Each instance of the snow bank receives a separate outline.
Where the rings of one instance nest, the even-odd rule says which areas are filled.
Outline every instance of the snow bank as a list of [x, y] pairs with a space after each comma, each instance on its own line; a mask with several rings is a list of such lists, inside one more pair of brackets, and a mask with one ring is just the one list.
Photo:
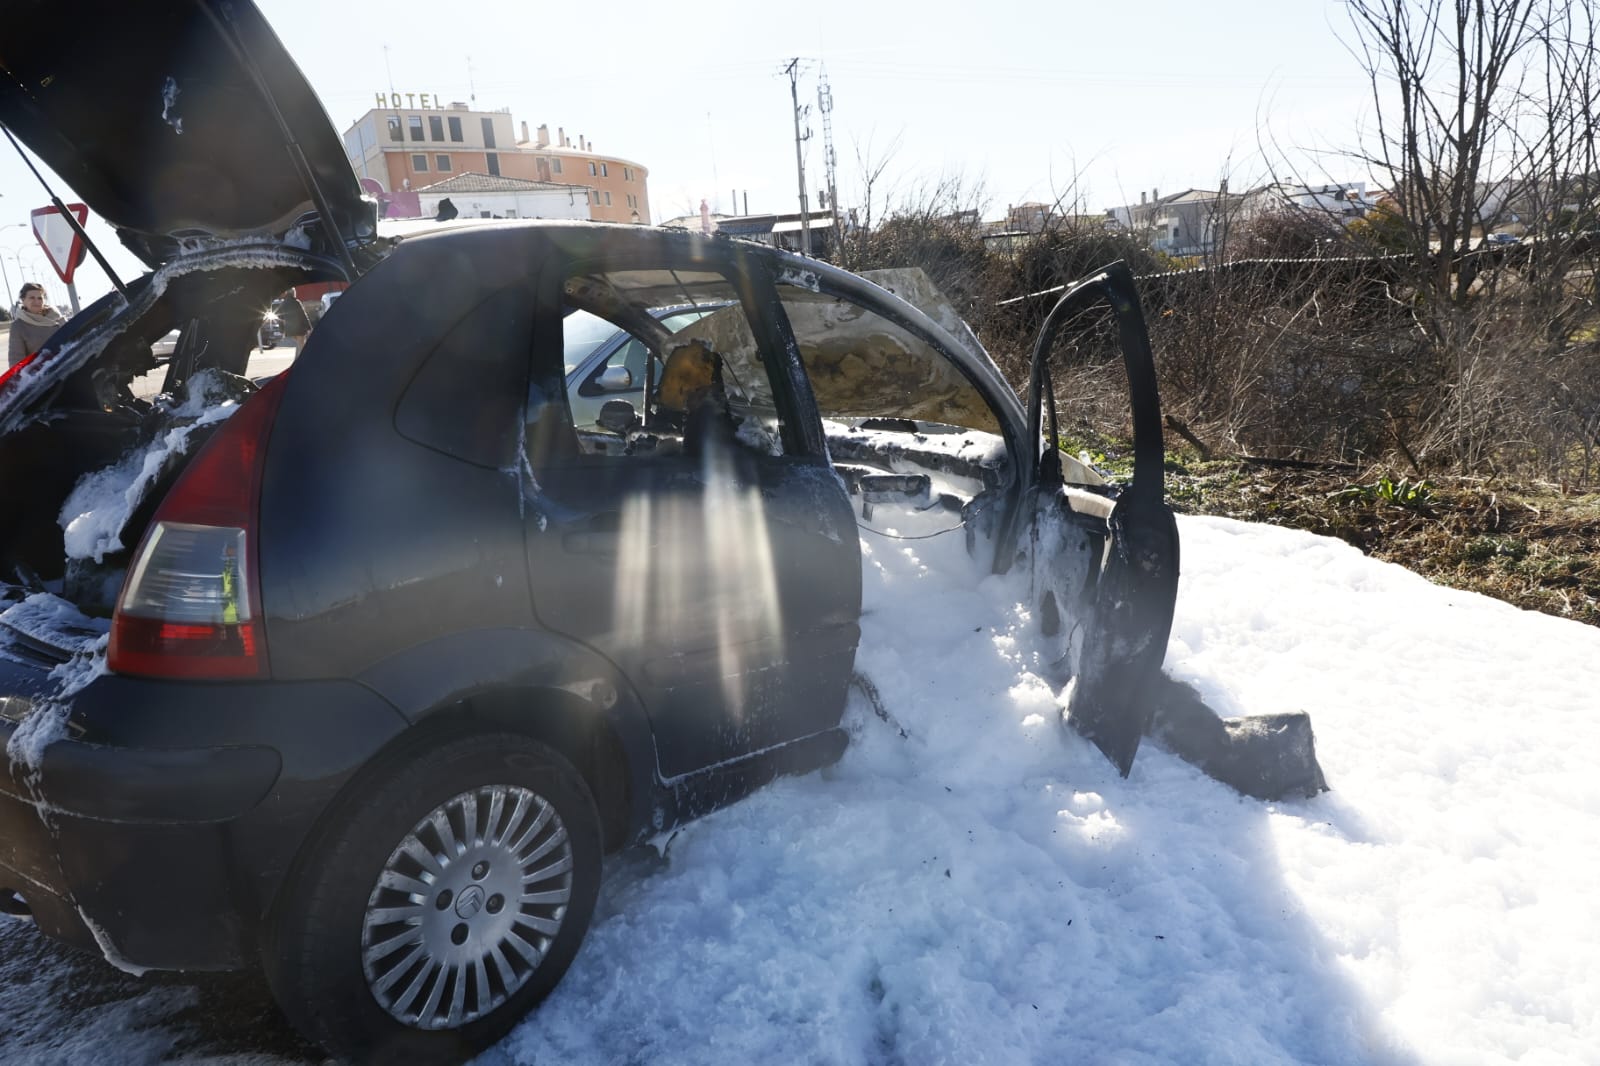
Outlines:
[[1585, 868], [1600, 837], [1600, 785], [1586, 764], [1600, 736], [1593, 714], [1600, 632], [1435, 586], [1332, 540], [1221, 520], [1183, 521], [1186, 570], [1167, 667], [1230, 714], [1309, 709], [1333, 793], [1275, 806], [1244, 799], [1163, 751], [1146, 747], [1126, 782], [1086, 743], [1060, 728], [1056, 698], [1032, 671], [1032, 645], [1016, 579], [983, 579], [966, 564], [958, 539], [865, 541], [868, 608], [860, 663], [910, 737], [902, 739], [861, 704], [851, 709], [855, 743], [835, 769], [778, 785], [682, 831], [659, 863], [636, 861], [610, 876], [591, 940], [551, 1001], [483, 1062], [1174, 1063], [1589, 1062], [1600, 1041], [1600, 1002], [1592, 965], [1600, 930]]

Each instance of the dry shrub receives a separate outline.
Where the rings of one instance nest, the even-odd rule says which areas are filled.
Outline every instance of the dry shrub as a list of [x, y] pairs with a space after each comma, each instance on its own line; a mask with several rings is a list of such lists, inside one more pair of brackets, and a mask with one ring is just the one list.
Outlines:
[[[856, 269], [920, 265], [947, 294], [1021, 393], [1026, 389], [1033, 337], [1057, 297], [1047, 292], [1122, 258], [1141, 276], [1141, 296], [1156, 353], [1165, 410], [1215, 453], [1364, 464], [1387, 463], [1422, 473], [1507, 474], [1538, 477], [1579, 489], [1600, 477], [1600, 322], [1595, 313], [1592, 263], [1572, 257], [1562, 263], [1485, 257], [1470, 261], [1473, 278], [1467, 299], [1433, 307], [1420, 265], [1402, 257], [1371, 255], [1371, 241], [1315, 216], [1268, 216], [1232, 230], [1229, 260], [1193, 270], [1163, 271], [1161, 258], [1129, 237], [1095, 226], [1054, 228], [1005, 249], [988, 246], [973, 222], [907, 211], [885, 222], [860, 244]], [[1052, 359], [1061, 418], [1091, 437], [1129, 433], [1125, 378], [1108, 316], [1091, 310], [1066, 325]]]

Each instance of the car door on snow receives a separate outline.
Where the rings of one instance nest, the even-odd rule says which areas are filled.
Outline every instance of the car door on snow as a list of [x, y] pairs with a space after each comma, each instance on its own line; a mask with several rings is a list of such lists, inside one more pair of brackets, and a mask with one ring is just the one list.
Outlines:
[[[652, 721], [663, 777], [683, 774], [831, 727], [839, 720], [859, 632], [860, 574], [857, 535], [845, 496], [821, 452], [808, 451], [797, 423], [817, 416], [789, 383], [787, 351], [771, 319], [750, 312], [748, 276], [741, 287], [703, 265], [663, 264], [625, 269], [590, 266], [569, 269], [550, 288], [551, 311], [538, 323], [527, 451], [538, 494], [528, 517], [529, 573], [540, 621], [608, 655], [636, 688]], [[622, 335], [616, 394], [579, 421], [595, 373], [571, 378], [561, 357], [569, 333], [591, 338], [597, 316]], [[698, 308], [664, 316], [662, 308]]]

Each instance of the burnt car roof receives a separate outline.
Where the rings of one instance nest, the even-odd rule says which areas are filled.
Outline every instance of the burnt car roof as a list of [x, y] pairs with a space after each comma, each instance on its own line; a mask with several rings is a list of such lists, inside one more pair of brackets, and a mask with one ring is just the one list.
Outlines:
[[[247, 0], [167, 0], [156, 4], [115, 0], [17, 0], [6, 7], [11, 25], [66, 26], [71, 32], [48, 35], [13, 33], [0, 36], [0, 121], [57, 173], [89, 207], [116, 228], [125, 244], [150, 267], [166, 262], [193, 240], [283, 237], [315, 210], [309, 179], [314, 179], [342, 241], [361, 241], [374, 236], [373, 207], [365, 202], [340, 140], [312, 89], [260, 12]], [[309, 232], [312, 245], [323, 237]]]

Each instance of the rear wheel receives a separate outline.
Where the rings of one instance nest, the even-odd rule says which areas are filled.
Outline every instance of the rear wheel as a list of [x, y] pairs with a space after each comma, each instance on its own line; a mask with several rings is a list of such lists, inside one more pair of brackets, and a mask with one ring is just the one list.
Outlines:
[[331, 828], [314, 847], [269, 929], [265, 961], [273, 991], [292, 1022], [331, 1051], [356, 1061], [450, 1062], [465, 1058], [497, 1040], [554, 988], [575, 955], [589, 923], [599, 885], [601, 829], [593, 800], [583, 778], [552, 749], [516, 734], [470, 736], [435, 748], [393, 770], [332, 820]]

